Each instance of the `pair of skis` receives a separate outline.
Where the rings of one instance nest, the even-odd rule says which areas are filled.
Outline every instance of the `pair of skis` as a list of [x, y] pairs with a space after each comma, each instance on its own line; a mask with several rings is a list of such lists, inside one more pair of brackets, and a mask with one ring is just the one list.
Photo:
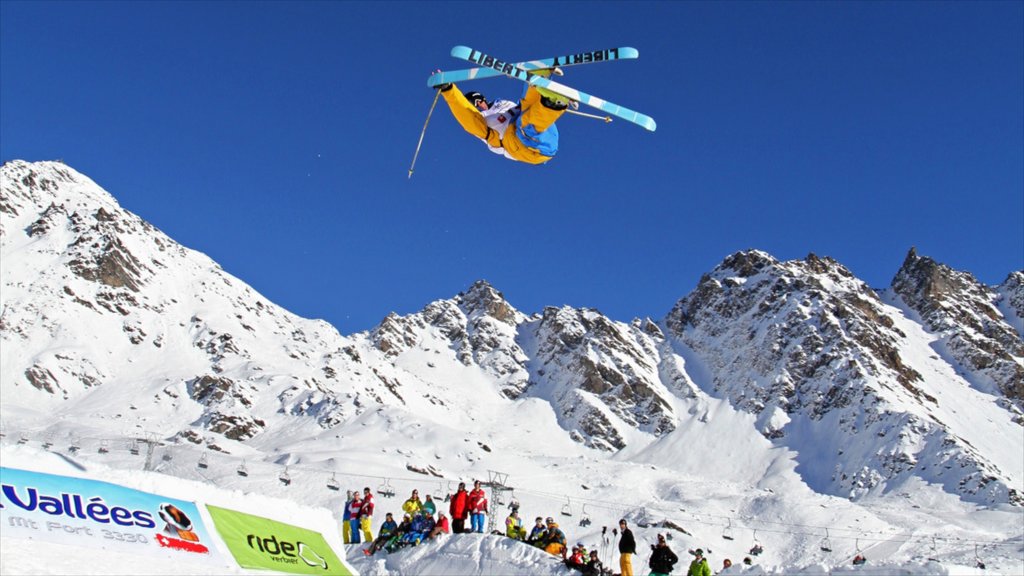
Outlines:
[[[455, 46], [450, 55], [481, 66], [477, 68], [433, 73], [428, 80], [428, 86], [434, 87], [444, 84], [500, 76], [510, 77], [564, 96], [640, 126], [652, 132], [656, 130], [656, 123], [651, 117], [551, 80], [547, 77], [532, 73], [533, 70], [561, 67], [609, 61], [639, 58], [639, 53], [635, 48], [623, 47], [592, 51], [514, 63], [507, 62], [465, 46]], [[411, 178], [424, 136], [439, 95], [438, 90], [426, 120], [407, 176]], [[611, 122], [611, 117], [602, 119]]]
[[628, 47], [615, 48], [515, 63], [502, 60], [465, 46], [455, 46], [451, 52], [452, 56], [477, 64], [482, 67], [470, 69], [435, 73], [428, 80], [428, 86], [437, 86], [443, 84], [504, 75], [559, 94], [640, 126], [650, 131], [656, 130], [656, 123], [651, 117], [559, 83], [531, 72], [533, 70], [626, 59], [635, 59], [640, 56], [636, 49]]

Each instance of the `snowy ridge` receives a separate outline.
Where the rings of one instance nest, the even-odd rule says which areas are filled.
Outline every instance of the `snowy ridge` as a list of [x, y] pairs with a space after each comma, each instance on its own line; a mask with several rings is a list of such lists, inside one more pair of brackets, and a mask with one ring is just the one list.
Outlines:
[[[758, 562], [778, 566], [844, 563], [859, 537], [890, 541], [884, 556], [900, 563], [930, 555], [921, 545], [931, 537], [978, 540], [1015, 567], [1012, 542], [1023, 533], [1024, 431], [1015, 366], [1020, 366], [1021, 273], [1012, 273], [1003, 287], [944, 292], [942, 310], [965, 310], [982, 324], [929, 321], [927, 290], [920, 302], [893, 288], [878, 294], [829, 257], [781, 263], [759, 250], [736, 253], [711, 272], [661, 320], [614, 321], [595, 310], [551, 307], [532, 315], [517, 311], [496, 288], [483, 281], [409, 316], [389, 315], [372, 331], [344, 336], [324, 322], [302, 319], [273, 304], [201, 253], [185, 248], [122, 207], [95, 183], [62, 164], [12, 161], [0, 170], [0, 384], [3, 394], [0, 417], [9, 442], [21, 435], [65, 452], [74, 444], [88, 457], [128, 468], [140, 466], [138, 455], [97, 452], [100, 438], [113, 448], [138, 437], [152, 439], [169, 458], [155, 464], [164, 473], [193, 479], [201, 453], [221, 464], [201, 473], [206, 480], [289, 498], [308, 474], [310, 503], [337, 511], [340, 496], [323, 488], [333, 475], [354, 486], [391, 479], [401, 493], [417, 486], [443, 497], [457, 479], [486, 478], [489, 470], [510, 472], [527, 521], [567, 507], [574, 511], [569, 537], [590, 538], [622, 516], [685, 525], [685, 545], [718, 548], [736, 560], [749, 549], [750, 529], [769, 546]], [[825, 526], [834, 527], [835, 553], [817, 551]], [[595, 525], [575, 526], [584, 501]], [[973, 346], [999, 360], [970, 363]], [[734, 543], [720, 538], [727, 525], [744, 532]], [[963, 562], [966, 543], [946, 550]], [[283, 487], [276, 476], [286, 470], [296, 481]], [[234, 473], [242, 465], [253, 471], [250, 482]]]

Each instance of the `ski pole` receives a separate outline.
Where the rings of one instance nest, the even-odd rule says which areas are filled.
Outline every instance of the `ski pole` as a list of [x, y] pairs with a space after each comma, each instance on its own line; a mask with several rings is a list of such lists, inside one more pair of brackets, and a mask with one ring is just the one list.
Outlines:
[[613, 122], [611, 116], [602, 116], [581, 112], [567, 108], [566, 112], [572, 114], [583, 117], [595, 119], [603, 120], [607, 123]]
[[408, 178], [411, 179], [416, 161], [425, 135], [426, 130], [435, 107], [440, 95], [440, 90], [437, 90], [432, 104], [429, 111], [415, 151], [413, 159], [408, 172]]

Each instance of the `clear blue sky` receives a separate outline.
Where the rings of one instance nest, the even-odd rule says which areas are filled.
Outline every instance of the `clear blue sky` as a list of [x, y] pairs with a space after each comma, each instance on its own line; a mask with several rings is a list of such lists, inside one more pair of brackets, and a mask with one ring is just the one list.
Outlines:
[[[406, 314], [486, 278], [524, 313], [562, 305], [597, 308], [617, 320], [662, 316], [727, 254], [755, 247], [786, 261], [815, 253], [834, 257], [874, 287], [887, 287], [910, 247], [993, 285], [1024, 265], [1024, 10], [1022, 2], [794, 2], [790, 3], [496, 2], [30, 2], [0, 1], [0, 159], [63, 160], [107, 189], [125, 206], [188, 247], [205, 252], [268, 298], [305, 317], [327, 319], [346, 334], [372, 327], [391, 310]], [[549, 165], [535, 167], [503, 160], [460, 129], [442, 102], [434, 112], [412, 180], [406, 172], [434, 93], [424, 83], [432, 70], [467, 67], [448, 55], [456, 43], [514, 60], [618, 46], [636, 47], [640, 60], [568, 68], [564, 83], [654, 116], [658, 131], [571, 117], [560, 119], [561, 152]], [[463, 84], [492, 96], [518, 97], [522, 84], [502, 78]]]

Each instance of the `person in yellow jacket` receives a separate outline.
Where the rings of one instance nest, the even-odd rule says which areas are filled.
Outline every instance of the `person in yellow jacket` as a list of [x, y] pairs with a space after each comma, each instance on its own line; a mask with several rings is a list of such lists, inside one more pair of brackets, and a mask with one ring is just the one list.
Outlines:
[[526, 540], [526, 531], [518, 514], [518, 510], [514, 508], [507, 518], [505, 523], [506, 527], [506, 535], [510, 538], [521, 540]]
[[402, 510], [407, 513], [412, 517], [422, 513], [423, 505], [419, 497], [417, 490], [413, 490], [410, 498], [403, 503]]
[[[552, 159], [558, 151], [559, 136], [555, 123], [570, 105], [577, 105], [568, 98], [547, 90], [528, 85], [519, 101], [502, 100], [488, 101], [480, 92], [470, 91], [463, 94], [451, 83], [437, 86], [453, 114], [465, 131], [483, 140], [491, 151], [510, 159], [531, 164], [542, 164]], [[561, 76], [561, 69], [531, 70], [533, 74], [548, 76], [554, 73]]]

